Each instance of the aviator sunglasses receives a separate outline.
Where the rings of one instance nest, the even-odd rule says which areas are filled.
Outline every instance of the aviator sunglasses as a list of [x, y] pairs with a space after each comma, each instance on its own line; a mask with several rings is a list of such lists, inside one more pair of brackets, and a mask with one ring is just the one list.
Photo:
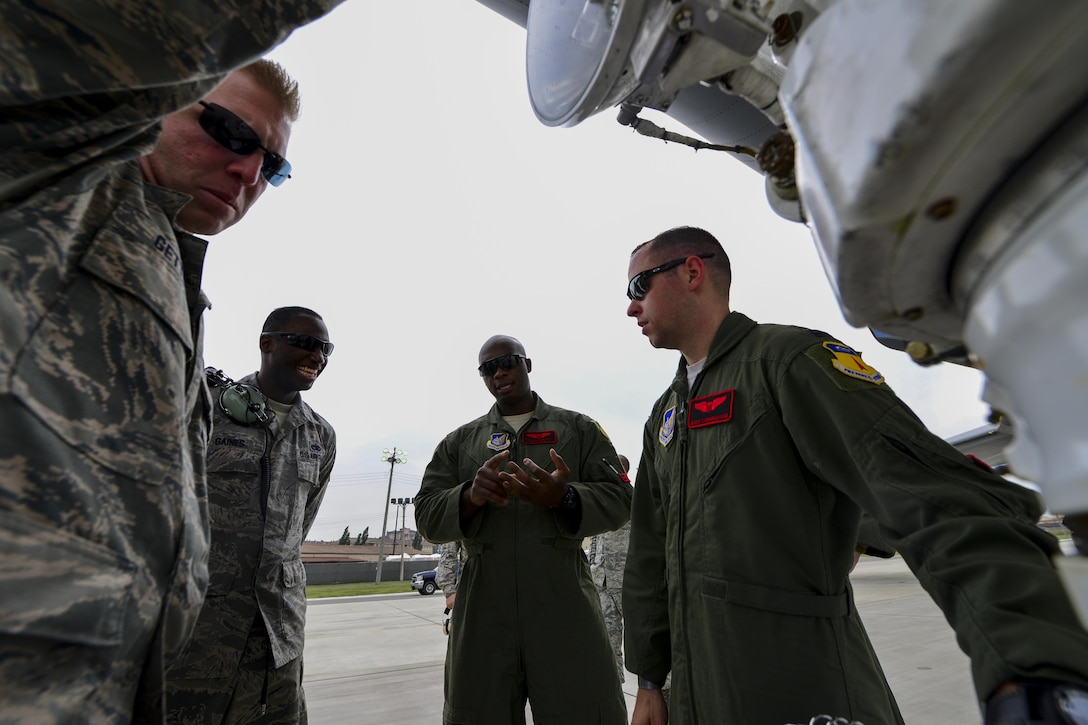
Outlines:
[[325, 357], [331, 356], [334, 348], [334, 344], [306, 334], [287, 332], [262, 332], [262, 336], [270, 336], [279, 339], [292, 346], [309, 351], [320, 350]]
[[259, 136], [247, 123], [230, 111], [217, 104], [198, 101], [203, 107], [199, 120], [202, 129], [214, 140], [222, 146], [239, 155], [248, 156], [259, 149], [264, 152], [261, 174], [271, 186], [280, 186], [290, 177], [292, 166], [285, 158], [263, 146]]
[[518, 366], [521, 360], [526, 359], [524, 356], [516, 354], [509, 354], [490, 359], [481, 364], [478, 369], [482, 377], [489, 377], [495, 374], [498, 368], [505, 370], [510, 370]]
[[[672, 260], [661, 265], [640, 272], [633, 276], [628, 284], [627, 295], [629, 299], [637, 301], [644, 300], [650, 289], [649, 285], [651, 276], [673, 269], [684, 263], [689, 257]], [[697, 256], [701, 259], [707, 259], [713, 257], [714, 253], [688, 256]]]

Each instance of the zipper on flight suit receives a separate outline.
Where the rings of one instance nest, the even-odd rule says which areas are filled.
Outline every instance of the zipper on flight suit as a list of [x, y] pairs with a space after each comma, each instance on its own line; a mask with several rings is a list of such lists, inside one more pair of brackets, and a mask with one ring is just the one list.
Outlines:
[[[679, 410], [678, 430], [680, 454], [678, 498], [677, 566], [678, 590], [685, 640], [691, 636], [689, 626], [686, 575], [686, 568], [684, 564], [684, 532], [686, 531], [687, 455], [688, 442], [687, 437], [688, 432], [686, 423], [688, 400], [684, 399]], [[694, 692], [692, 688], [692, 676], [690, 647], [685, 655], [686, 681], [688, 685], [688, 701], [694, 704]], [[693, 723], [697, 721], [697, 715], [693, 705], [691, 712], [694, 718]]]
[[[687, 612], [687, 593], [685, 567], [683, 563], [684, 545], [684, 533], [686, 529], [687, 457], [688, 440], [687, 413], [688, 407], [698, 383], [704, 373], [700, 372], [687, 388], [686, 395], [681, 397], [681, 404], [677, 424], [680, 450], [679, 481], [677, 494], [678, 498], [677, 566], [678, 588], [680, 603], [680, 611], [683, 618], [683, 631], [686, 640], [691, 637]], [[685, 654], [685, 677], [688, 687], [687, 697], [691, 705], [692, 725], [698, 724], [698, 712], [694, 705], [695, 699], [693, 674], [691, 664], [690, 647]]]

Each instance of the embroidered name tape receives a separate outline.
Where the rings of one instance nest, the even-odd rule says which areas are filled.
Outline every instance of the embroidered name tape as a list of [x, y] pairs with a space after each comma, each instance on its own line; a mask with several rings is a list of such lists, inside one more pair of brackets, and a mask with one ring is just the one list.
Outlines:
[[688, 414], [688, 428], [697, 428], [710, 426], [730, 421], [733, 413], [734, 390], [730, 389], [717, 392], [691, 400]]
[[546, 444], [553, 445], [557, 443], [557, 432], [552, 429], [547, 431], [526, 431], [522, 433], [521, 438], [522, 442], [527, 445], [541, 445]]

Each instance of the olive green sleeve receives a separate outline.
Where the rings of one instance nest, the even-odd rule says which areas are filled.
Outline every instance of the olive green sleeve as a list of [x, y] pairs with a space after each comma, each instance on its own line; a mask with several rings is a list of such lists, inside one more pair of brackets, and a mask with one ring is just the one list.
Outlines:
[[896, 555], [895, 547], [887, 539], [881, 530], [879, 524], [871, 515], [863, 510], [857, 540], [857, 551], [865, 555], [881, 558], [890, 558]]
[[632, 487], [621, 478], [618, 456], [608, 437], [596, 422], [586, 416], [578, 415], [575, 423], [578, 435], [582, 443], [582, 460], [578, 461], [577, 473], [580, 480], [568, 481], [576, 489], [580, 504], [577, 519], [570, 521], [558, 520], [565, 534], [579, 538], [614, 530], [622, 526], [629, 520], [632, 494]]
[[818, 343], [783, 368], [776, 392], [784, 423], [807, 466], [830, 485], [842, 491], [870, 515], [887, 544], [899, 552], [955, 629], [960, 646], [970, 656], [978, 697], [984, 700], [997, 685], [1009, 679], [1048, 678], [1088, 685], [1088, 639], [1068, 601], [1050, 558], [1058, 554], [1056, 539], [1035, 526], [1042, 509], [1037, 495], [977, 466], [949, 444], [930, 432], [885, 384], [847, 378]]
[[671, 642], [669, 625], [666, 571], [666, 520], [660, 485], [657, 479], [654, 457], [659, 443], [648, 426], [644, 432], [642, 458], [637, 471], [631, 516], [631, 530], [623, 581], [622, 602], [625, 629], [624, 634], [625, 663], [628, 670], [656, 684], [663, 684], [671, 668]]

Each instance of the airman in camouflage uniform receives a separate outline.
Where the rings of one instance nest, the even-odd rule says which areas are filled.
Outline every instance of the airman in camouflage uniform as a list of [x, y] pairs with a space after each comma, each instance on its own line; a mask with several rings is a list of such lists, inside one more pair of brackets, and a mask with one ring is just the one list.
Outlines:
[[[620, 680], [626, 681], [622, 647], [623, 641], [622, 585], [630, 528], [629, 521], [617, 530], [596, 535], [591, 538], [588, 558], [590, 563], [592, 577], [597, 590], [606, 627], [615, 657]], [[629, 461], [622, 453], [619, 457], [624, 475], [629, 469]]]
[[[168, 672], [167, 697], [169, 723], [240, 723], [306, 723], [306, 707], [301, 682], [306, 604], [305, 574], [300, 551], [328, 485], [337, 450], [333, 428], [301, 399], [298, 391], [309, 389], [325, 367], [332, 347], [325, 324], [317, 313], [301, 306], [276, 309], [267, 317], [260, 340], [261, 370], [240, 380], [251, 404], [268, 406], [262, 417], [247, 408], [244, 420], [237, 420], [238, 408], [216, 404], [213, 433], [208, 452], [208, 493], [212, 534], [207, 597], [191, 639], [180, 659]], [[236, 389], [212, 387], [213, 396], [227, 402]]]
[[461, 541], [454, 541], [443, 546], [439, 563], [436, 569], [436, 584], [444, 592], [447, 610], [452, 609], [454, 605], [456, 591], [460, 576], [462, 563], [465, 556]]
[[208, 536], [203, 459], [211, 416], [201, 357], [201, 313], [209, 305], [199, 288], [206, 243], [170, 223], [190, 198], [146, 182], [138, 158], [153, 151], [165, 116], [183, 108], [197, 118], [193, 104], [211, 94], [229, 71], [252, 61], [337, 3], [294, 0], [234, 4], [165, 0], [132, 3], [59, 0], [15, 3], [0, 4], [0, 323], [0, 614], [0, 722], [161, 722], [163, 671], [189, 635], [204, 593]]

